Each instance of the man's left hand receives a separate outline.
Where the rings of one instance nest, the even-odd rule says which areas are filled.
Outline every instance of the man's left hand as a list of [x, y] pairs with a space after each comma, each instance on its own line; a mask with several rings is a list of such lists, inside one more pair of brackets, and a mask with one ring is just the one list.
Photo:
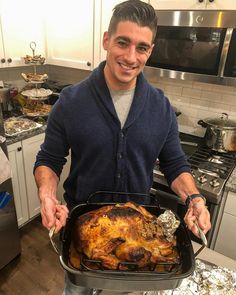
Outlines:
[[184, 220], [189, 230], [190, 230], [194, 233], [193, 234], [199, 237], [199, 232], [195, 222], [197, 222], [199, 226], [205, 234], [208, 232], [211, 227], [210, 216], [210, 214], [203, 200], [199, 199], [197, 201], [193, 200], [190, 204], [187, 212], [184, 218]]

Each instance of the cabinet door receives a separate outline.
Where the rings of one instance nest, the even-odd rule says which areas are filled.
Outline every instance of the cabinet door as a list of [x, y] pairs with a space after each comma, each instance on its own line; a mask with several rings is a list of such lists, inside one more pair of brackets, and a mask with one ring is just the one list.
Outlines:
[[26, 187], [28, 199], [29, 217], [31, 218], [35, 216], [40, 213], [40, 204], [37, 191], [37, 187], [35, 183], [33, 172], [33, 169], [36, 158], [36, 156], [40, 148], [40, 146], [43, 142], [45, 134], [40, 134], [33, 137], [26, 139], [22, 141], [22, 146], [23, 152], [25, 175]]
[[172, 0], [150, 0], [150, 3], [155, 9], [160, 10], [169, 10], [167, 9], [174, 10], [185, 10], [190, 9], [188, 10], [199, 9], [205, 9], [206, 5], [206, 0], [203, 0], [202, 4], [201, 2], [200, 4], [198, 0], [184, 0], [180, 1]]
[[31, 41], [35, 41], [37, 46], [36, 49], [35, 54], [39, 54], [44, 55], [44, 50], [45, 46], [44, 39], [43, 20], [41, 8], [34, 7], [34, 4], [29, 0], [23, 0], [19, 1], [11, 0], [1, 0], [1, 9], [0, 13], [1, 17], [2, 35], [2, 41], [5, 51], [5, 56], [6, 62], [3, 66], [15, 66], [24, 65], [23, 56], [27, 55], [33, 55], [29, 45]]
[[18, 225], [19, 227], [28, 221], [29, 218], [28, 209], [27, 195], [26, 190], [24, 172], [24, 166], [22, 149], [21, 142], [17, 142], [8, 146], [8, 154], [12, 169], [12, 179], [14, 198], [16, 210], [17, 218]]
[[220, 10], [232, 10], [236, 9], [236, 1], [234, 0], [214, 0], [211, 2], [208, 0], [206, 0], [206, 7], [207, 9]]
[[[94, 20], [93, 16], [94, 12], [93, 0], [69, 0], [67, 1], [57, 2], [55, 6], [55, 1], [47, 1], [47, 9], [48, 13], [46, 17], [47, 47], [48, 45], [47, 62], [51, 64], [89, 70], [93, 69], [93, 34], [94, 30], [93, 25]], [[52, 11], [54, 15], [52, 16]]]
[[226, 213], [224, 213], [223, 216], [221, 223], [220, 228], [216, 242], [215, 248], [214, 250], [220, 253], [233, 259], [236, 259], [236, 250], [235, 246], [236, 234], [236, 216]]
[[221, 9], [230, 10], [236, 9], [236, 1], [234, 0], [215, 0], [211, 1], [207, 0], [202, 0], [201, 2], [198, 0], [184, 0], [180, 1], [172, 0], [150, 0], [150, 4], [156, 9], [163, 10], [167, 9], [174, 10], [193, 10], [210, 9], [217, 10]]

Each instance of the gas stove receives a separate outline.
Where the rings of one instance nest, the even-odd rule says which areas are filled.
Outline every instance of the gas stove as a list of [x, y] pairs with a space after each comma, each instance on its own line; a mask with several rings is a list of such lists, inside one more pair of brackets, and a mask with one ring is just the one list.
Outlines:
[[[236, 162], [236, 153], [219, 153], [212, 150], [204, 146], [202, 138], [199, 138], [195, 136], [184, 134], [180, 134], [180, 136], [182, 147], [187, 156], [189, 162], [191, 166], [191, 172], [195, 180], [197, 186], [201, 193], [206, 197], [208, 201], [215, 204], [219, 204], [224, 190], [225, 185], [235, 166]], [[158, 161], [154, 169], [154, 182], [159, 183], [163, 185], [167, 185], [163, 175], [159, 170]]]
[[201, 147], [193, 153], [188, 159], [192, 169], [192, 174], [194, 178], [198, 188], [204, 195], [208, 197], [208, 200], [214, 203], [220, 203], [220, 198], [223, 192], [225, 185], [235, 166], [236, 159], [234, 154], [217, 153], [207, 148]]

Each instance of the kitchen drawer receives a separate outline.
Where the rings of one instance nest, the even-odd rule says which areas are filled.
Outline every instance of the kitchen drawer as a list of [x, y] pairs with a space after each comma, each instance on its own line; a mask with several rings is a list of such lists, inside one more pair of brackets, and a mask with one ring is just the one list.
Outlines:
[[235, 216], [236, 218], [236, 193], [232, 192], [228, 192], [227, 198], [224, 211], [226, 213], [228, 213]]

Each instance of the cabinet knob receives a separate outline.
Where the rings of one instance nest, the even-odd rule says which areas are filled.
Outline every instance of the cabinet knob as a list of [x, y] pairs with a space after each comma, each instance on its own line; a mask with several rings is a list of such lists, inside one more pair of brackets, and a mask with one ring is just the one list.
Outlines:
[[214, 0], [209, 0], [209, 2], [214, 2]]
[[91, 62], [88, 61], [87, 64], [87, 66], [91, 66]]
[[1, 63], [5, 63], [6, 62], [5, 58], [2, 58], [1, 61]]
[[17, 150], [17, 151], [21, 151], [22, 149], [22, 147], [18, 147]]
[[8, 63], [11, 63], [12, 61], [11, 57], [10, 59], [9, 57], [7, 60]]
[[201, 3], [205, 0], [198, 0], [199, 2], [200, 3]]

